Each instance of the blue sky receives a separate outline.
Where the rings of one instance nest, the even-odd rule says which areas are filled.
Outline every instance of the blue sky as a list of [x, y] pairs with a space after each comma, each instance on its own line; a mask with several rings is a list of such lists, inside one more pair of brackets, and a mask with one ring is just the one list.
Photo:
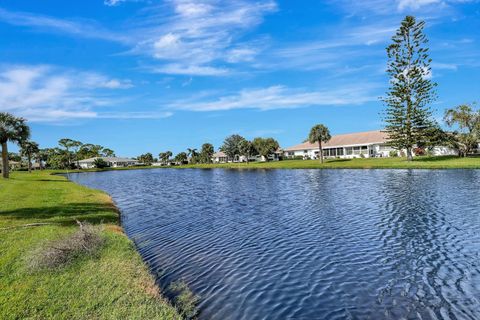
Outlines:
[[145, 152], [157, 153], [167, 150], [177, 152], [209, 142], [218, 148], [226, 136], [235, 133], [251, 138], [258, 136], [273, 136], [285, 147], [304, 141], [311, 125], [325, 123], [333, 134], [380, 129], [382, 104], [379, 100], [387, 88], [385, 48], [404, 15], [411, 14], [427, 22], [426, 32], [430, 40], [433, 78], [439, 84], [435, 115], [439, 120], [445, 108], [480, 99], [480, 2], [471, 0], [367, 0], [287, 1], [259, 0], [255, 1], [185, 0], [99, 0], [79, 1], [51, 0], [33, 1], [5, 0], [0, 3], [0, 109], [27, 118], [32, 129], [32, 138], [44, 147], [55, 146], [59, 139], [67, 137], [112, 148], [118, 155], [135, 156]]

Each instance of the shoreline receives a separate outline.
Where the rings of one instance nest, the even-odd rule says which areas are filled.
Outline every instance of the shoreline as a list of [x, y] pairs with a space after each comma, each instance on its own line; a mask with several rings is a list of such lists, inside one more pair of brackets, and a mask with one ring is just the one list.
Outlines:
[[[38, 171], [31, 174], [24, 172], [14, 172], [10, 180], [0, 180], [0, 201], [2, 205], [0, 212], [0, 241], [6, 249], [0, 260], [0, 273], [4, 279], [0, 285], [0, 307], [3, 319], [13, 319], [33, 317], [45, 319], [70, 318], [183, 319], [180, 314], [162, 292], [148, 266], [143, 260], [133, 241], [128, 238], [120, 224], [120, 211], [111, 196], [104, 192], [79, 185], [70, 180], [51, 171]], [[101, 234], [106, 242], [96, 255], [76, 258], [73, 262], [54, 270], [32, 271], [28, 269], [27, 262], [33, 250], [50, 241], [67, 237], [77, 230], [76, 220], [102, 226]]]
[[[272, 169], [286, 170], [291, 169], [316, 169], [321, 170], [330, 169], [334, 170], [341, 169], [356, 169], [360, 170], [369, 169], [423, 169], [440, 170], [463, 169], [480, 169], [480, 157], [472, 157], [462, 158], [449, 156], [435, 157], [425, 157], [416, 157], [413, 162], [409, 162], [404, 158], [365, 158], [343, 159], [332, 159], [326, 160], [323, 164], [316, 160], [288, 160], [264, 162], [236, 163], [185, 164], [186, 165], [165, 166], [139, 166], [97, 169], [96, 168], [67, 171], [70, 173], [95, 172], [118, 170], [164, 169], [224, 169], [247, 170]], [[67, 170], [52, 170], [64, 174]]]

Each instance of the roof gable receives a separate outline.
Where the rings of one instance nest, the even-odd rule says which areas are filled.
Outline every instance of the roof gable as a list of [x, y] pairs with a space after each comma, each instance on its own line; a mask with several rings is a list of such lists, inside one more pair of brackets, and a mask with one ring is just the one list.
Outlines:
[[[363, 145], [379, 143], [386, 143], [388, 139], [388, 134], [379, 130], [375, 130], [377, 131], [373, 131], [354, 133], [344, 134], [332, 136], [331, 140], [328, 142], [323, 144], [322, 147], [326, 148], [333, 147], [338, 147], [358, 145]], [[307, 150], [318, 149], [318, 144], [312, 144], [308, 142], [305, 142], [285, 149], [285, 151]]]

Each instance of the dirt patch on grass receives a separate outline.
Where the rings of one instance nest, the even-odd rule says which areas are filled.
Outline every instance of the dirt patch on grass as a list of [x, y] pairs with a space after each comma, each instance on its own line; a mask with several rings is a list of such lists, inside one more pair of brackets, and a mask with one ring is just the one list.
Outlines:
[[29, 257], [27, 262], [28, 266], [31, 271], [46, 270], [59, 268], [69, 264], [79, 257], [86, 255], [95, 255], [104, 244], [104, 240], [101, 234], [102, 228], [98, 226], [94, 226], [90, 224], [77, 221], [79, 229], [70, 235], [44, 244], [35, 250]]

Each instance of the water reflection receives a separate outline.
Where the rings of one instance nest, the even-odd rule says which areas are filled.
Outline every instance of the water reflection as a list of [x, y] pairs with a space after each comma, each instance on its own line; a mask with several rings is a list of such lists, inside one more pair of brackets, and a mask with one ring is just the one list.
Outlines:
[[480, 276], [479, 191], [480, 171], [470, 170], [437, 171], [419, 170], [166, 170], [159, 169], [71, 175], [77, 182], [109, 192], [122, 210], [124, 227], [163, 286], [182, 276], [201, 297], [201, 319], [330, 319], [360, 318], [381, 319], [480, 319]]

